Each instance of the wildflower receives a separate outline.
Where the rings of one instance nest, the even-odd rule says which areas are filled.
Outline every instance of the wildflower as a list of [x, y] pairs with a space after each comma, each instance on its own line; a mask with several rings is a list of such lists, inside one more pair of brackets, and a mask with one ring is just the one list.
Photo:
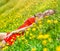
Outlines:
[[58, 23], [58, 20], [54, 20], [54, 23]]
[[32, 28], [32, 31], [36, 31], [36, 28]]
[[49, 38], [49, 34], [45, 34], [43, 38], [45, 39]]
[[30, 32], [30, 36], [33, 36], [32, 32], [31, 34]]
[[47, 44], [47, 40], [43, 40], [42, 43], [44, 45], [46, 45]]
[[43, 48], [43, 51], [48, 51], [48, 49], [47, 48]]
[[36, 51], [36, 48], [32, 48], [31, 51]]
[[56, 49], [56, 51], [60, 51], [60, 46], [57, 46]]
[[41, 34], [42, 35], [38, 35], [37, 39], [43, 39], [43, 35]]
[[47, 23], [52, 23], [52, 20], [47, 20]]
[[30, 31], [26, 31], [26, 36], [28, 36], [29, 32]]

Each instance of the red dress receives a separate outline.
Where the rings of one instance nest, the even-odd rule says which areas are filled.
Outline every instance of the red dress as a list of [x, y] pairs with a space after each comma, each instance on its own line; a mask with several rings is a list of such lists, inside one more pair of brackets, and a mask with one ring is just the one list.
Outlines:
[[[8, 45], [12, 45], [16, 39], [16, 37], [22, 35], [19, 33], [14, 33], [16, 34], [12, 34], [11, 36], [4, 39], [8, 44]], [[20, 29], [28, 26], [33, 24], [35, 21], [35, 17], [30, 17], [32, 18], [29, 18], [25, 21], [23, 25], [22, 25], [17, 29]], [[22, 32], [22, 34], [23, 36], [24, 32]], [[6, 34], [9, 35], [9, 33]]]

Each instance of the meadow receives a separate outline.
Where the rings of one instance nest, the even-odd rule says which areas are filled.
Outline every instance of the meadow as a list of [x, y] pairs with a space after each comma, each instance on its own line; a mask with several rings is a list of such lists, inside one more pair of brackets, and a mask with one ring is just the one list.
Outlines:
[[60, 51], [60, 13], [59, 15], [60, 11], [60, 2], [59, 4], [60, 0], [0, 0], [0, 32], [10, 32], [17, 29], [19, 26], [23, 24], [26, 19], [30, 17], [39, 12], [44, 12], [45, 10], [52, 9], [56, 11], [57, 12], [53, 15], [47, 16], [44, 18], [39, 20], [36, 24], [34, 22], [33, 27], [29, 28], [26, 30], [25, 31], [24, 35], [19, 37], [17, 37], [17, 39], [13, 45], [11, 46], [6, 46], [1, 50], [4, 51]]

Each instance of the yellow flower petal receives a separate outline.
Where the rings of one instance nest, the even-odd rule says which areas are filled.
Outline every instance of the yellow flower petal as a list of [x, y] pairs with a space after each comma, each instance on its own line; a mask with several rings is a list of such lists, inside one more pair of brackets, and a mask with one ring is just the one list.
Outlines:
[[32, 48], [31, 51], [36, 51], [36, 48]]
[[45, 39], [49, 38], [49, 34], [45, 34], [43, 38]]
[[57, 46], [56, 49], [56, 51], [60, 51], [60, 46]]
[[48, 51], [48, 49], [47, 48], [43, 48], [43, 51]]
[[52, 23], [52, 20], [47, 20], [47, 23]]
[[42, 35], [38, 35], [37, 39], [43, 39], [44, 36]]
[[36, 28], [32, 28], [32, 31], [36, 31]]

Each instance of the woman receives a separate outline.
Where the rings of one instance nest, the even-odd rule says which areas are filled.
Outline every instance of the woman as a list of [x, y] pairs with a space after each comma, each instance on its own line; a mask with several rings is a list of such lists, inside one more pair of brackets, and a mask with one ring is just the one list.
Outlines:
[[[11, 39], [16, 40], [16, 37], [22, 35], [18, 32], [22, 31], [22, 34], [24, 34], [24, 31], [25, 29], [30, 27], [33, 26], [32, 24], [37, 22], [37, 19], [35, 18], [38, 18], [38, 20], [46, 16], [48, 16], [54, 14], [56, 12], [53, 10], [46, 10], [46, 11], [42, 13], [38, 13], [31, 17], [26, 20], [23, 25], [22, 25], [16, 30], [9, 33], [0, 33], [0, 39], [1, 43], [0, 47], [4, 47], [7, 42], [10, 46], [11, 45], [15, 42], [10, 40], [13, 40]], [[13, 39], [13, 37], [14, 37], [14, 38]]]

